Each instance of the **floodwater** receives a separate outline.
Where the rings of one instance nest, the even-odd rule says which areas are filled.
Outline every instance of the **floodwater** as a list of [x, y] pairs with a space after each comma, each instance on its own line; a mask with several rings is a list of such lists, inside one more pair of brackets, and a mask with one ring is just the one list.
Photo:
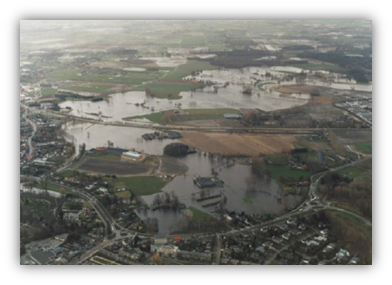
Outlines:
[[[255, 86], [256, 81], [263, 82], [270, 82], [263, 76], [267, 71], [278, 77], [283, 77], [284, 73], [276, 71], [270, 68], [246, 68], [242, 70], [222, 70], [204, 71], [194, 78], [205, 81], [211, 80], [215, 85], [202, 89], [180, 93], [181, 99], [177, 100], [171, 100], [155, 98], [148, 95], [143, 91], [137, 91], [114, 94], [104, 101], [93, 102], [89, 101], [66, 101], [60, 104], [61, 108], [71, 107], [70, 115], [98, 119], [100, 112], [102, 121], [120, 121], [124, 118], [133, 116], [144, 115], [156, 112], [174, 109], [180, 104], [183, 109], [193, 109], [204, 108], [208, 109], [221, 108], [257, 108], [264, 111], [271, 111], [299, 106], [305, 104], [310, 96], [306, 94], [293, 94], [293, 96], [283, 95], [271, 89], [262, 90]], [[251, 95], [243, 94], [243, 85], [251, 87], [253, 91]], [[224, 87], [225, 82], [231, 83], [228, 86]], [[217, 92], [214, 92], [214, 87], [218, 87]], [[145, 103], [144, 107], [136, 104]]]
[[[177, 176], [162, 189], [162, 191], [176, 194], [181, 202], [188, 207], [192, 206], [213, 215], [218, 208], [218, 204], [207, 207], [202, 206], [211, 202], [219, 202], [220, 198], [200, 202], [196, 201], [203, 191], [205, 196], [221, 194], [224, 208], [230, 211], [243, 212], [250, 214], [279, 213], [294, 207], [299, 201], [299, 196], [282, 196], [282, 190], [276, 182], [256, 175], [248, 163], [234, 163], [230, 160], [216, 155], [212, 156], [204, 153], [196, 153], [177, 159], [188, 166], [187, 174]], [[77, 145], [85, 143], [87, 149], [106, 145], [109, 139], [115, 147], [132, 148], [153, 155], [162, 155], [164, 146], [176, 140], [158, 140], [146, 141], [141, 138], [142, 134], [154, 131], [151, 129], [100, 125], [85, 123], [68, 123], [63, 126], [67, 139]], [[137, 210], [138, 215], [143, 219], [150, 218], [157, 218], [159, 225], [159, 233], [166, 234], [176, 230], [186, 217], [182, 212], [171, 210]], [[193, 177], [198, 175], [212, 177], [212, 169], [218, 173], [218, 178], [224, 182], [223, 187], [217, 187], [201, 190], [193, 181]], [[147, 204], [151, 205], [155, 195], [141, 197]]]
[[[201, 90], [185, 92], [181, 92], [182, 99], [176, 100], [158, 99], [145, 94], [145, 92], [137, 91], [111, 95], [107, 100], [97, 102], [85, 101], [66, 101], [60, 104], [61, 108], [72, 107], [70, 114], [76, 116], [98, 119], [99, 111], [102, 114], [101, 119], [104, 121], [120, 121], [124, 118], [134, 116], [144, 115], [156, 112], [175, 109], [177, 104], [181, 104], [182, 109], [196, 109], [204, 108], [208, 109], [221, 108], [258, 108], [265, 111], [269, 111], [288, 108], [306, 103], [308, 98], [304, 93], [303, 98], [299, 99], [294, 97], [290, 98], [282, 97], [279, 92], [272, 91], [272, 93], [264, 91], [259, 91], [250, 95], [242, 94], [242, 86], [238, 85], [229, 85], [228, 87], [219, 89], [216, 95], [213, 87], [207, 87]], [[134, 105], [140, 103], [146, 102], [145, 107]]]
[[[178, 100], [157, 99], [147, 95], [143, 92], [129, 92], [111, 95], [108, 99], [99, 102], [81, 101], [68, 101], [61, 103], [61, 107], [72, 107], [71, 115], [98, 119], [98, 115], [103, 121], [120, 121], [126, 117], [150, 114], [155, 112], [173, 109], [180, 103], [182, 108], [258, 108], [265, 111], [269, 111], [288, 108], [305, 104], [310, 96], [306, 94], [281, 95], [270, 87], [280, 80], [280, 84], [286, 85], [295, 84], [295, 81], [283, 81], [284, 77], [291, 72], [303, 72], [302, 69], [291, 67], [275, 67], [269, 68], [252, 67], [239, 70], [220, 70], [204, 71], [192, 78], [205, 81], [211, 81], [213, 86], [190, 92], [181, 92], [182, 99]], [[251, 165], [244, 163], [234, 163], [219, 156], [212, 156], [202, 153], [196, 153], [178, 159], [188, 167], [188, 171], [183, 175], [177, 176], [161, 190], [164, 192], [175, 193], [183, 204], [197, 208], [214, 216], [217, 209], [221, 207], [230, 211], [243, 212], [247, 214], [281, 213], [295, 207], [300, 201], [300, 197], [292, 195], [283, 196], [282, 190], [276, 182], [257, 175], [253, 172]], [[174, 140], [160, 140], [145, 141], [140, 136], [145, 133], [153, 132], [153, 129], [98, 125], [87, 123], [68, 123], [63, 126], [67, 139], [77, 145], [85, 143], [87, 149], [107, 145], [109, 140], [116, 147], [131, 149], [153, 155], [162, 155], [164, 147]], [[183, 212], [175, 210], [155, 210], [150, 209], [136, 211], [142, 219], [157, 218], [159, 225], [159, 233], [167, 234], [179, 228], [186, 216]], [[331, 80], [325, 82], [316, 78], [312, 72], [306, 71], [308, 75], [305, 84], [344, 90], [372, 91], [372, 85], [361, 85], [340, 77], [336, 74], [326, 73]], [[212, 176], [212, 170], [217, 173], [219, 178], [225, 183], [221, 186], [208, 189], [200, 189], [193, 181], [194, 176]], [[220, 197], [200, 202], [196, 200], [202, 196], [211, 196], [220, 194]], [[151, 205], [156, 194], [142, 197], [147, 204]], [[243, 86], [251, 87], [252, 95], [242, 94]], [[274, 76], [273, 81], [264, 75], [268, 72]], [[176, 58], [172, 62], [160, 64], [179, 64]], [[260, 89], [255, 85], [269, 82]], [[214, 87], [218, 87], [218, 91], [214, 93]], [[145, 103], [143, 107], [135, 103]], [[229, 81], [229, 86], [223, 86]]]
[[[201, 153], [189, 155], [179, 160], [187, 165], [189, 169], [187, 173], [176, 177], [162, 189], [162, 191], [176, 194], [180, 202], [184, 203], [187, 207], [191, 206], [203, 211], [207, 212], [214, 216], [214, 212], [220, 208], [218, 204], [206, 207], [205, 204], [222, 201], [225, 209], [239, 213], [244, 212], [247, 214], [261, 214], [270, 213], [275, 214], [283, 212], [296, 206], [300, 201], [300, 197], [292, 195], [286, 196], [282, 196], [282, 190], [276, 182], [257, 175], [253, 172], [251, 165], [237, 163], [233, 164], [226, 159], [218, 156], [210, 157]], [[177, 228], [176, 224], [181, 222], [185, 216], [177, 211], [168, 216], [168, 210], [162, 211], [144, 210], [143, 213], [137, 213], [141, 218], [152, 217], [156, 217], [159, 222], [159, 233], [166, 233]], [[208, 189], [201, 189], [192, 181], [195, 175], [210, 177], [212, 168], [218, 172], [218, 178], [224, 182], [223, 187], [216, 187]], [[203, 190], [205, 197], [221, 194], [221, 198], [198, 202], [196, 199], [201, 197]], [[156, 194], [142, 197], [147, 204], [151, 205]], [[166, 219], [164, 223], [160, 223], [161, 219]]]
[[144, 60], [150, 60], [155, 62], [158, 66], [163, 67], [176, 67], [180, 65], [185, 64], [187, 60], [185, 57], [179, 56], [174, 56], [170, 57], [142, 57], [139, 59]]
[[108, 126], [96, 124], [84, 123], [71, 123], [69, 122], [63, 125], [63, 129], [66, 133], [65, 136], [68, 141], [72, 142], [77, 146], [85, 143], [87, 149], [108, 145], [108, 140], [113, 143], [114, 147], [129, 149], [135, 149], [136, 151], [143, 152], [153, 155], [162, 155], [164, 146], [168, 144], [177, 141], [168, 139], [160, 141], [156, 140], [147, 141], [141, 138], [142, 134], [154, 132], [154, 130], [145, 128], [138, 128], [115, 126]]
[[146, 71], [146, 69], [144, 68], [131, 67], [129, 68], [123, 68], [123, 70], [127, 71], [142, 72]]

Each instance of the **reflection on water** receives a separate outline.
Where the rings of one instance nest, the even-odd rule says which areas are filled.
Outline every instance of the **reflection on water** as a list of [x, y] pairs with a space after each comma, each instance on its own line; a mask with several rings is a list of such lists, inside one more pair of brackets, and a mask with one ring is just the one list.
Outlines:
[[[215, 215], [214, 211], [222, 207], [230, 211], [243, 212], [248, 214], [279, 213], [294, 207], [301, 199], [297, 196], [282, 196], [282, 190], [276, 182], [254, 174], [250, 164], [234, 162], [234, 160], [215, 155], [210, 155], [203, 153], [196, 153], [178, 159], [189, 167], [186, 174], [177, 176], [161, 190], [163, 191], [176, 194], [181, 202], [188, 207], [192, 206]], [[67, 123], [64, 127], [68, 138], [73, 140], [75, 144], [86, 144], [87, 149], [107, 144], [108, 139], [115, 144], [113, 146], [124, 148], [133, 148], [154, 155], [162, 155], [164, 146], [173, 140], [160, 140], [144, 141], [140, 136], [147, 132], [153, 132], [148, 129], [98, 125], [86, 123], [75, 124]], [[168, 233], [177, 228], [179, 223], [184, 219], [185, 215], [181, 212], [169, 210], [155, 210], [140, 210], [136, 213], [143, 219], [154, 218], [158, 219], [160, 233]], [[201, 190], [193, 181], [193, 176], [212, 176], [212, 169], [217, 174], [218, 178], [224, 182], [224, 186]], [[208, 202], [223, 202], [205, 207], [208, 203], [198, 202], [197, 199], [203, 195], [207, 197], [220, 194], [222, 197]], [[152, 204], [155, 194], [141, 197], [148, 205]]]
[[63, 127], [66, 133], [66, 139], [73, 142], [77, 146], [85, 143], [87, 149], [108, 145], [108, 140], [113, 143], [114, 148], [115, 147], [130, 149], [134, 149], [140, 152], [144, 152], [153, 155], [162, 155], [164, 146], [175, 141], [177, 140], [161, 140], [163, 141], [155, 140], [147, 141], [142, 139], [140, 135], [155, 131], [151, 129], [114, 126], [106, 126], [97, 124], [83, 123], [79, 123], [75, 124], [71, 123], [66, 123]]
[[[199, 153], [193, 154], [181, 159], [189, 168], [188, 172], [184, 175], [175, 177], [171, 182], [162, 189], [162, 191], [176, 194], [181, 202], [185, 204], [187, 207], [191, 206], [210, 213], [214, 216], [216, 211], [222, 206], [217, 202], [222, 201], [224, 209], [231, 211], [242, 212], [249, 214], [280, 213], [295, 207], [300, 200], [299, 196], [282, 196], [282, 190], [276, 182], [267, 179], [256, 175], [252, 170], [251, 165], [237, 163], [233, 164], [225, 158], [216, 156], [212, 158]], [[223, 187], [216, 187], [209, 189], [200, 189], [193, 181], [194, 175], [211, 176], [212, 169], [218, 172], [218, 178], [224, 182]], [[221, 194], [221, 198], [216, 199], [212, 199], [207, 202], [198, 202], [197, 199], [203, 195], [207, 197], [213, 196]], [[155, 195], [143, 196], [144, 201], [151, 206], [154, 199]], [[161, 220], [164, 213], [148, 210], [147, 212]], [[168, 223], [160, 224], [159, 230], [163, 232], [171, 231], [164, 227]], [[172, 220], [169, 226], [172, 226], [181, 219]], [[213, 205], [205, 207], [210, 201]], [[144, 215], [139, 215], [141, 217], [147, 217]]]
[[[72, 107], [70, 114], [76, 116], [98, 119], [100, 114], [103, 121], [120, 121], [124, 118], [152, 113], [177, 108], [179, 103], [183, 109], [212, 108], [256, 108], [266, 111], [271, 111], [289, 108], [305, 104], [310, 96], [306, 94], [294, 94], [290, 96], [283, 96], [272, 88], [260, 85], [261, 83], [271, 82], [275, 84], [287, 85], [298, 84], [293, 80], [284, 81], [287, 73], [294, 73], [307, 72], [308, 76], [301, 84], [325, 87], [342, 90], [352, 90], [372, 92], [372, 85], [360, 84], [343, 78], [338, 74], [322, 71], [308, 71], [293, 67], [263, 67], [252, 67], [241, 69], [228, 69], [204, 71], [194, 77], [190, 76], [184, 79], [197, 79], [205, 82], [212, 81], [214, 85], [194, 91], [179, 93], [183, 97], [179, 100], [171, 100], [155, 98], [148, 95], [143, 91], [136, 91], [110, 95], [106, 100], [97, 102], [85, 101], [66, 101], [60, 104], [61, 108]], [[244, 86], [254, 89], [251, 95], [242, 94]], [[326, 78], [322, 80], [313, 75], [318, 72], [326, 74]], [[273, 80], [268, 74], [273, 75]]]

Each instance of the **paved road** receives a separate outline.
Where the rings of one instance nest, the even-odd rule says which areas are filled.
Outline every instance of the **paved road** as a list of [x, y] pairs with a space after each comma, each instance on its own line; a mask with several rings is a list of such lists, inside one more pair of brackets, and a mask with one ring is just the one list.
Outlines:
[[33, 128], [33, 131], [31, 135], [28, 139], [29, 153], [29, 155], [32, 155], [34, 151], [34, 146], [33, 148], [32, 140], [37, 130], [37, 125], [31, 120], [25, 116], [26, 121], [30, 123], [28, 124], [31, 124]]
[[[269, 127], [224, 127], [220, 126], [202, 127], [198, 127], [183, 125], [161, 125], [154, 123], [138, 123], [122, 121], [100, 121], [95, 119], [89, 118], [85, 118], [43, 109], [38, 109], [30, 107], [21, 103], [25, 108], [33, 112], [38, 113], [45, 113], [53, 115], [59, 117], [95, 124], [115, 126], [125, 127], [140, 128], [150, 128], [166, 130], [166, 129], [173, 130], [181, 130], [212, 131], [216, 132], [239, 131], [250, 131], [262, 133], [275, 133], [279, 134], [283, 133], [304, 134], [310, 134], [315, 132], [324, 131], [324, 128], [287, 128], [281, 127], [277, 128]], [[328, 128], [331, 130], [347, 130], [347, 128]], [[357, 131], [362, 130], [355, 128], [350, 128], [349, 131]]]

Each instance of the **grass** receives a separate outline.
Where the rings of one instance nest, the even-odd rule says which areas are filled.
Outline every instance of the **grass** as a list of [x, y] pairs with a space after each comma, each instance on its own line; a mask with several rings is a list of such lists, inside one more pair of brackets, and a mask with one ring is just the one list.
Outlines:
[[41, 90], [41, 96], [44, 97], [50, 97], [54, 96], [57, 92], [57, 89], [55, 89], [51, 87], [43, 87]]
[[194, 207], [191, 206], [187, 208], [192, 212], [192, 219], [195, 220], [199, 221], [209, 219], [212, 217], [209, 214]]
[[166, 185], [167, 181], [159, 177], [155, 176], [137, 176], [135, 177], [123, 177], [115, 179], [115, 189], [120, 188], [125, 188], [129, 189], [134, 195], [139, 196], [143, 196], [155, 194], [160, 192], [162, 188]]
[[344, 177], [351, 179], [352, 179], [361, 175], [364, 171], [364, 170], [354, 166], [348, 166], [348, 167], [338, 170], [337, 173]]
[[245, 203], [249, 204], [253, 204], [253, 199], [248, 197], [244, 197], [243, 200]]
[[368, 226], [361, 220], [354, 216], [347, 213], [331, 210], [326, 211], [331, 219], [332, 227], [337, 229], [337, 231], [343, 233], [340, 237], [345, 244], [347, 249], [351, 253], [358, 253], [359, 256], [364, 264], [371, 264], [372, 260], [372, 228]]
[[120, 198], [127, 199], [129, 199], [131, 197], [131, 193], [128, 191], [122, 191], [120, 192], [115, 192], [115, 195]]
[[190, 60], [184, 64], [179, 66], [174, 70], [168, 73], [164, 78], [164, 80], [179, 80], [192, 74], [192, 72], [198, 71], [209, 70], [213, 70], [219, 68], [208, 63], [210, 62], [204, 61]]
[[268, 164], [266, 165], [265, 166], [265, 170], [269, 170], [271, 174], [271, 178], [275, 180], [280, 180], [280, 178], [291, 181], [298, 181], [301, 177], [304, 179], [308, 179], [310, 175], [310, 171], [306, 170], [289, 169], [287, 166], [281, 165], [274, 165]]
[[148, 115], [136, 116], [124, 118], [122, 119], [127, 120], [140, 119], [144, 118], [149, 120], [152, 122], [161, 124], [171, 121], [169, 122], [185, 121], [196, 120], [219, 119], [223, 119], [224, 117], [223, 115], [227, 113], [241, 114], [240, 110], [225, 108], [221, 109], [184, 109], [182, 115], [175, 115], [168, 118], [164, 118], [164, 112], [153, 113]]
[[161, 99], [165, 99], [176, 100], [181, 99], [180, 92], [191, 91], [191, 90], [203, 87], [203, 83], [183, 82], [157, 82], [153, 83], [149, 83], [139, 87], [134, 90], [144, 91], [148, 87], [150, 95]]
[[158, 79], [161, 76], [157, 73], [148, 72], [128, 72], [125, 74], [120, 76], [107, 74], [96, 74], [94, 73], [81, 75], [82, 70], [74, 69], [67, 69], [53, 72], [46, 75], [47, 78], [63, 81], [69, 80], [76, 81], [86, 81], [101, 82], [116, 83], [127, 84], [138, 85], [150, 80]]
[[67, 86], [63, 87], [63, 89], [72, 91], [81, 92], [97, 93], [101, 94], [104, 93], [111, 88], [113, 88], [113, 86], [111, 85], [97, 85], [93, 86], [81, 85], [74, 85], [70, 86]]
[[241, 114], [240, 110], [234, 109], [226, 108], [223, 108], [219, 109], [184, 109], [182, 115], [175, 116], [170, 118], [171, 121], [182, 121], [199, 120], [216, 119], [220, 119], [224, 118], [224, 114], [228, 113], [237, 114]]
[[[67, 193], [72, 193], [64, 187], [55, 184], [49, 183], [47, 183], [47, 190], [48, 190], [64, 194]], [[41, 183], [37, 183], [33, 186], [36, 188], [40, 189], [44, 189], [44, 188]]]
[[159, 113], [154, 113], [146, 115], [136, 116], [131, 117], [123, 118], [125, 120], [142, 119], [144, 118], [150, 120], [151, 122], [158, 123], [164, 123], [163, 112], [157, 112]]
[[67, 177], [73, 177], [77, 175], [78, 173], [79, 172], [72, 170], [68, 169], [64, 171], [59, 174], [59, 176], [64, 177], [64, 178]]
[[102, 152], [97, 152], [93, 153], [86, 153], [86, 157], [90, 157], [102, 159], [107, 160], [117, 161], [121, 160], [121, 156], [117, 155], [109, 154]]
[[334, 71], [339, 71], [342, 69], [338, 66], [333, 64], [324, 64], [306, 63], [301, 63], [299, 64], [290, 64], [289, 66], [295, 67], [308, 70], [317, 70]]
[[355, 143], [354, 146], [359, 152], [366, 154], [372, 154], [372, 142], [370, 141], [371, 142], [367, 142]]

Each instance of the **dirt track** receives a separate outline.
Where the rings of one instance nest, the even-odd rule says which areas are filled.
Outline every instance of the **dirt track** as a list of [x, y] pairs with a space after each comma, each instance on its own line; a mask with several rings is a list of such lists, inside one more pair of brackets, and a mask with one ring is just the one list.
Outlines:
[[261, 154], [271, 154], [289, 150], [294, 148], [293, 144], [296, 140], [296, 137], [292, 135], [259, 135], [243, 134], [211, 133], [189, 132], [183, 132], [181, 141], [190, 146], [202, 151], [226, 155], [236, 155], [253, 156]]

